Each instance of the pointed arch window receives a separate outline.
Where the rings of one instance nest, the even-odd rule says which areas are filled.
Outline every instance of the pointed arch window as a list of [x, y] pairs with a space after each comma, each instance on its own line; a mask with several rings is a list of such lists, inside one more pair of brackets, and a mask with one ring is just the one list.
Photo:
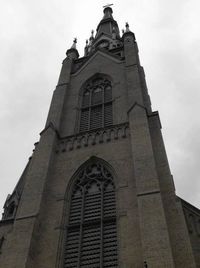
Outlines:
[[71, 197], [70, 213], [67, 228], [67, 234], [65, 243], [64, 262], [64, 268], [75, 268], [79, 267], [92, 268], [101, 268], [106, 267], [113, 268], [118, 267], [117, 259], [117, 230], [116, 213], [115, 192], [115, 188], [112, 175], [101, 163], [94, 163], [89, 165], [79, 173], [77, 180], [73, 187], [73, 191]]
[[109, 126], [113, 124], [112, 107], [112, 91], [111, 82], [107, 79], [100, 78], [96, 78], [89, 82], [86, 86], [83, 91], [82, 100], [81, 110], [80, 123], [80, 131], [86, 131], [103, 127]]

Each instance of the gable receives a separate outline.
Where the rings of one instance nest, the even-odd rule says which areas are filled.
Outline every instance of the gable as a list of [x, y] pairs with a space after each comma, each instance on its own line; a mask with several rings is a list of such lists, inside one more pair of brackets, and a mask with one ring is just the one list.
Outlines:
[[77, 76], [78, 75], [82, 72], [86, 72], [92, 68], [90, 67], [97, 69], [97, 70], [102, 68], [105, 66], [112, 65], [112, 67], [116, 64], [122, 64], [124, 61], [119, 58], [119, 57], [108, 52], [107, 51], [97, 50], [92, 56], [88, 58], [88, 60], [83, 63], [78, 70], [71, 75], [73, 77]]

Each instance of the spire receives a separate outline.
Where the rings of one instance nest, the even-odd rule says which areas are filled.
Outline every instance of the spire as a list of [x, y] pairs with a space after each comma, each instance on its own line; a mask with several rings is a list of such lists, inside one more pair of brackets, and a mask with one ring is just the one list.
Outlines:
[[104, 14], [103, 18], [98, 25], [96, 34], [94, 37], [94, 31], [91, 32], [91, 37], [90, 35], [89, 42], [85, 45], [84, 55], [87, 56], [92, 53], [97, 49], [111, 50], [121, 46], [122, 44], [122, 39], [121, 41], [118, 25], [116, 21], [114, 19], [112, 15], [113, 11], [112, 10], [111, 5], [106, 5], [104, 8]]
[[108, 19], [109, 18], [113, 19], [112, 12], [113, 14], [113, 11], [111, 7], [105, 7], [104, 10], [104, 15], [103, 19]]
[[110, 6], [106, 6], [104, 9], [104, 14], [103, 18], [100, 22], [97, 28], [97, 33], [95, 37], [95, 39], [99, 37], [102, 34], [108, 35], [108, 36], [112, 37], [113, 29], [114, 27], [115, 29], [117, 38], [118, 37], [120, 37], [119, 32], [118, 24], [117, 23], [114, 19], [112, 15], [113, 11], [111, 7]]

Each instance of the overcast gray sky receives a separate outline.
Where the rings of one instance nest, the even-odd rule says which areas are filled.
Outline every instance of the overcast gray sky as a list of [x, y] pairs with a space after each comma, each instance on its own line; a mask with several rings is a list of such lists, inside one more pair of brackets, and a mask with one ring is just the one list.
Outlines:
[[[90, 35], [90, 31], [96, 27], [103, 15], [102, 6], [108, 2], [89, 0], [82, 1], [54, 0], [36, 0], [32, 1], [22, 0], [1, 1], [0, 32], [0, 121], [1, 128], [0, 137], [0, 208], [2, 208], [7, 195], [12, 192], [32, 152], [34, 142], [38, 141], [40, 132], [44, 126], [53, 91], [57, 83], [62, 61], [64, 59], [66, 50], [71, 46], [73, 38], [77, 36], [79, 53], [82, 57], [85, 41]], [[162, 125], [164, 139], [172, 174], [173, 174], [178, 195], [200, 208], [200, 176], [199, 172], [200, 160], [200, 144], [199, 140], [200, 126], [199, 106], [200, 98], [200, 0], [112, 0], [114, 17], [118, 22], [120, 29], [124, 28], [125, 22], [129, 22], [131, 30], [135, 33], [139, 48], [141, 63], [144, 67], [149, 91], [151, 98], [153, 109], [159, 111]]]

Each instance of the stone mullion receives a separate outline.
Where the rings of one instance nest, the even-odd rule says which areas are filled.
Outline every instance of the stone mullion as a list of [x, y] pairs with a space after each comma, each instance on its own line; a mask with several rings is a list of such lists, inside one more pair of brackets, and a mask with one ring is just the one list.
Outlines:
[[103, 268], [103, 227], [104, 211], [104, 183], [102, 183], [101, 186], [101, 215], [100, 230], [100, 268]]
[[84, 215], [84, 211], [85, 195], [85, 188], [83, 188], [82, 204], [81, 213], [80, 229], [79, 240], [79, 244], [78, 257], [77, 268], [79, 268], [81, 264], [81, 257], [82, 241], [83, 231]]

